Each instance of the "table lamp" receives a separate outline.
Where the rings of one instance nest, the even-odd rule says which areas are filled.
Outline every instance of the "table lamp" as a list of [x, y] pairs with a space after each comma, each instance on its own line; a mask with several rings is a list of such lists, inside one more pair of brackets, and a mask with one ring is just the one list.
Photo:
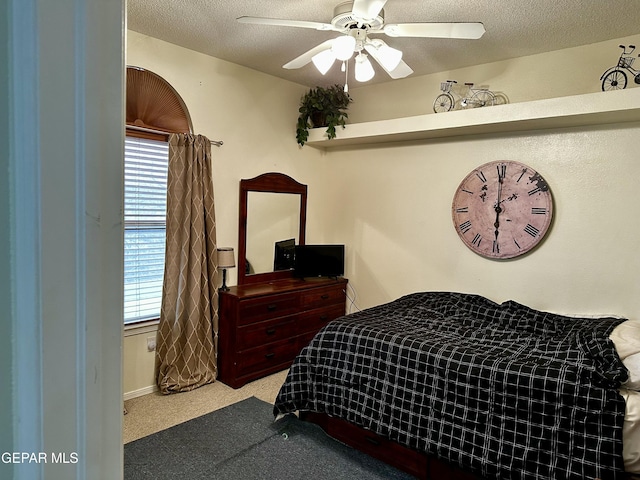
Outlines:
[[217, 252], [218, 268], [222, 268], [223, 274], [223, 281], [222, 285], [219, 290], [222, 291], [227, 291], [230, 289], [226, 284], [226, 270], [229, 268], [235, 268], [234, 248], [229, 247], [225, 247], [221, 248], [217, 248]]

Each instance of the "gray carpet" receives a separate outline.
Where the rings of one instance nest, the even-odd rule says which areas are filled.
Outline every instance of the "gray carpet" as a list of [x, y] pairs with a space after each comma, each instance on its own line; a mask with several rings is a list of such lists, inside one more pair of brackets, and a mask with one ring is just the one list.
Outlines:
[[413, 477], [383, 463], [330, 438], [318, 426], [301, 421], [291, 414], [274, 423], [272, 405], [253, 397], [246, 400], [141, 439], [128, 443], [124, 447], [124, 480], [194, 479], [237, 480], [266, 479], [277, 480], [391, 479], [406, 480]]

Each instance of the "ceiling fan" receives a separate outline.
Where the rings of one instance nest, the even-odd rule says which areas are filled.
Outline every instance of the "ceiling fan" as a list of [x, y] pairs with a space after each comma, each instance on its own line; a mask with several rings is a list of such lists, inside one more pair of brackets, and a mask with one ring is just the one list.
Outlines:
[[388, 0], [354, 0], [341, 3], [334, 8], [334, 16], [330, 23], [245, 16], [236, 19], [242, 23], [304, 28], [341, 33], [338, 37], [327, 40], [285, 64], [282, 68], [291, 69], [300, 68], [312, 62], [323, 75], [328, 71], [336, 60], [342, 61], [342, 71], [347, 69], [347, 61], [355, 55], [355, 79], [362, 82], [370, 80], [374, 75], [374, 70], [368, 58], [367, 53], [394, 79], [403, 78], [414, 72], [402, 59], [402, 52], [388, 45], [381, 39], [372, 36], [384, 34], [390, 37], [404, 37], [478, 39], [486, 32], [482, 23], [411, 23], [385, 24], [383, 7]]

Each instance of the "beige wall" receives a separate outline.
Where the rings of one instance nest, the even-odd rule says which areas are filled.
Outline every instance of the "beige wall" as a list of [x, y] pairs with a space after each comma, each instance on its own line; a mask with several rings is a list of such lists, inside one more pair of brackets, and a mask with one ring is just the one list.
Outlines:
[[[161, 76], [173, 86], [184, 100], [192, 118], [195, 133], [204, 135], [213, 140], [223, 140], [223, 147], [213, 147], [213, 171], [218, 243], [222, 246], [237, 246], [237, 224], [239, 179], [252, 177], [268, 171], [277, 171], [285, 173], [304, 183], [310, 182], [314, 160], [322, 154], [316, 150], [298, 148], [295, 138], [295, 126], [299, 100], [306, 90], [303, 86], [289, 82], [133, 32], [128, 30], [127, 45], [127, 64], [146, 68]], [[235, 284], [235, 272], [231, 269], [229, 282]]]
[[[161, 76], [171, 84], [184, 100], [192, 118], [194, 132], [225, 143], [222, 147], [212, 147], [214, 188], [218, 246], [233, 246], [237, 250], [239, 181], [243, 178], [250, 178], [269, 171], [283, 172], [310, 186], [310, 190], [316, 192], [309, 197], [309, 212], [319, 198], [314, 187], [314, 172], [323, 153], [311, 148], [299, 149], [295, 139], [295, 126], [299, 100], [307, 89], [302, 86], [146, 36], [128, 30], [127, 35], [127, 64], [145, 68]], [[147, 328], [140, 331], [127, 331], [124, 341], [124, 365], [123, 380], [125, 397], [150, 391], [154, 383], [154, 353], [147, 350], [147, 338], [153, 335]], [[236, 282], [236, 269], [229, 269], [227, 282], [233, 286]]]
[[[455, 138], [324, 152], [310, 147], [298, 148], [293, 138], [299, 98], [308, 89], [129, 31], [127, 63], [147, 68], [166, 78], [183, 97], [191, 113], [196, 133], [224, 141], [224, 146], [214, 150], [214, 182], [219, 245], [237, 247], [238, 180], [269, 171], [281, 171], [309, 185], [307, 241], [346, 243], [347, 275], [356, 295], [356, 303], [360, 309], [385, 302], [407, 293], [429, 289], [464, 291], [482, 294], [497, 301], [512, 299], [535, 307], [569, 313], [611, 313], [638, 317], [639, 261], [635, 252], [640, 229], [632, 212], [640, 197], [632, 179], [640, 177], [640, 168], [634, 152], [640, 125], [632, 124]], [[599, 75], [617, 59], [619, 43], [639, 42], [640, 37], [634, 37], [434, 75], [351, 89], [354, 102], [350, 109], [350, 121], [365, 121], [429, 113], [441, 81], [447, 78], [475, 82], [506, 93], [512, 103], [600, 91]], [[498, 159], [518, 160], [539, 171], [551, 185], [555, 206], [555, 221], [542, 246], [526, 257], [500, 262], [481, 258], [466, 248], [455, 233], [450, 213], [452, 194], [462, 178], [479, 164]], [[124, 392], [132, 392], [153, 385], [153, 355], [145, 351], [148, 332], [124, 340]], [[229, 284], [235, 284], [235, 270], [230, 270]]]
[[[640, 192], [634, 185], [640, 171], [634, 144], [640, 132], [638, 123], [614, 126], [558, 129], [519, 134], [501, 134], [459, 137], [392, 146], [366, 147], [331, 152], [327, 157], [327, 172], [326, 191], [332, 191], [324, 216], [336, 218], [329, 239], [347, 244], [348, 276], [358, 295], [360, 308], [382, 303], [409, 292], [432, 289], [464, 291], [486, 295], [496, 301], [511, 299], [540, 308], [569, 313], [611, 313], [640, 318], [640, 300], [636, 294], [640, 283], [636, 238], [640, 238], [640, 226], [628, 216], [640, 201]], [[505, 92], [513, 102], [600, 92], [600, 75], [617, 60], [620, 44], [638, 43], [640, 35], [616, 40], [425, 77], [402, 80], [402, 88], [394, 88], [397, 82], [354, 89], [353, 120], [360, 121], [400, 117], [406, 110], [412, 115], [428, 113], [442, 79], [471, 80]], [[469, 171], [485, 162], [504, 159], [518, 160], [539, 171], [551, 185], [555, 209], [553, 226], [541, 247], [527, 256], [509, 261], [491, 261], [474, 254], [458, 239], [449, 213], [454, 190]]]
[[[638, 295], [640, 263], [637, 253], [637, 240], [640, 236], [640, 227], [630, 213], [640, 201], [640, 194], [634, 181], [640, 174], [636, 152], [628, 148], [640, 134], [640, 124], [629, 124], [622, 127], [576, 128], [531, 134], [489, 135], [466, 138], [454, 138], [418, 144], [331, 153], [327, 167], [341, 173], [327, 180], [327, 189], [332, 191], [326, 214], [336, 219], [326, 240], [344, 242], [347, 246], [348, 267], [346, 274], [357, 293], [359, 307], [366, 307], [385, 302], [407, 293], [424, 290], [448, 290], [478, 293], [497, 301], [512, 299], [539, 308], [571, 313], [613, 313], [638, 317], [640, 306]], [[451, 203], [454, 191], [464, 176], [479, 164], [500, 159], [518, 160], [539, 171], [550, 184], [554, 198], [555, 213], [552, 227], [542, 245], [527, 256], [509, 261], [487, 260], [471, 252], [459, 239], [451, 218]]]
[[601, 91], [600, 77], [606, 69], [616, 64], [620, 51], [618, 45], [638, 44], [639, 35], [594, 44], [503, 61], [418, 77], [410, 77], [392, 82], [351, 89], [351, 95], [354, 100], [349, 112], [349, 121], [355, 123], [433, 113], [433, 101], [440, 92], [440, 83], [449, 79], [458, 81], [459, 86], [471, 81], [477, 86], [483, 86], [505, 95], [511, 104], [540, 99], [554, 98]]

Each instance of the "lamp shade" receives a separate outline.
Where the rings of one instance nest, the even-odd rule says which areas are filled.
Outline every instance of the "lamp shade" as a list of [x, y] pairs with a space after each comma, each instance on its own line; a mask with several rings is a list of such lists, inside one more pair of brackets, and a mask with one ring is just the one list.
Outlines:
[[344, 35], [333, 40], [333, 44], [331, 49], [336, 58], [342, 61], [345, 61], [351, 58], [355, 50], [356, 44], [356, 39], [353, 37], [348, 35]]
[[312, 61], [318, 70], [324, 76], [331, 67], [337, 58], [331, 49], [327, 49], [317, 54], [312, 57]]
[[234, 268], [235, 266], [234, 249], [230, 247], [217, 248], [217, 253], [218, 267], [227, 269], [230, 268]]
[[378, 59], [383, 66], [387, 71], [393, 71], [398, 65], [403, 55], [401, 51], [391, 47], [383, 43], [377, 49]]
[[371, 79], [374, 75], [374, 71], [373, 67], [366, 54], [360, 53], [355, 59], [355, 79], [360, 82], [365, 82]]

